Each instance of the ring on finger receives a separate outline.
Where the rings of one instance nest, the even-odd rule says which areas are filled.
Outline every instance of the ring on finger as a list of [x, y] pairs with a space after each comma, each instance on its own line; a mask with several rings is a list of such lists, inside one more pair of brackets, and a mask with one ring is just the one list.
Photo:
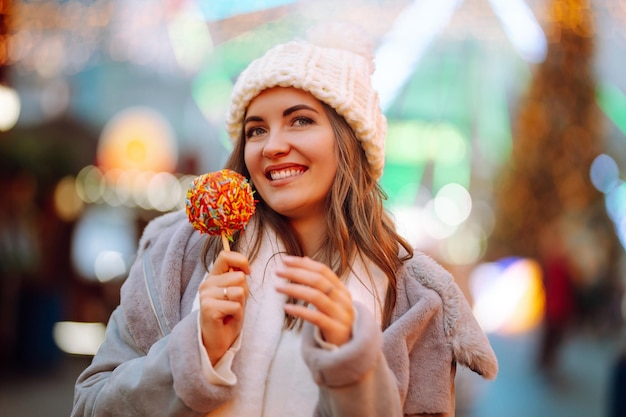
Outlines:
[[224, 300], [229, 300], [228, 293], [228, 287], [224, 287], [223, 290], [223, 296]]

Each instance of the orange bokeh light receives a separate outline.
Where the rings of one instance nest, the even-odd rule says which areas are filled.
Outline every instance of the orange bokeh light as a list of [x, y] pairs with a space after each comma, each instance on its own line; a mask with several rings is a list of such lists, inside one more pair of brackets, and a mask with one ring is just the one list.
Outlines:
[[173, 172], [176, 168], [178, 156], [177, 144], [171, 127], [167, 120], [154, 110], [140, 107], [133, 107], [125, 110], [113, 117], [105, 127], [101, 135], [97, 153], [97, 165], [104, 172], [115, 170], [130, 171]]

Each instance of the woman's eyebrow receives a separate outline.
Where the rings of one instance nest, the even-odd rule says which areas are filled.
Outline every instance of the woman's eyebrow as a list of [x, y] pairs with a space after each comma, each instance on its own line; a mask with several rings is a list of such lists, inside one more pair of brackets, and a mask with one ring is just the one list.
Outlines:
[[[300, 110], [309, 110], [319, 114], [319, 112], [314, 108], [310, 106], [303, 104], [299, 104], [288, 108], [283, 112], [283, 117], [288, 116], [293, 113]], [[262, 122], [263, 118], [259, 116], [250, 116], [245, 118], [243, 123], [245, 127], [245, 125], [250, 122]]]
[[314, 108], [304, 104], [300, 104], [287, 108], [283, 113], [283, 117], [285, 117], [299, 110], [310, 110], [314, 112], [319, 114], [319, 112]]
[[262, 122], [263, 120], [261, 117], [257, 116], [250, 116], [246, 118], [245, 119], [243, 123], [244, 127], [247, 123], [252, 122]]

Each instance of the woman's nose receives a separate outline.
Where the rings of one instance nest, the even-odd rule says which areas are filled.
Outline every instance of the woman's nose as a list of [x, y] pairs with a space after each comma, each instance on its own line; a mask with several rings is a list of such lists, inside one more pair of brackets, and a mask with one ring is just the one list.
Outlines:
[[263, 156], [270, 158], [274, 158], [286, 155], [290, 149], [290, 145], [287, 136], [283, 133], [279, 131], [274, 130], [269, 133], [265, 145], [263, 149]]

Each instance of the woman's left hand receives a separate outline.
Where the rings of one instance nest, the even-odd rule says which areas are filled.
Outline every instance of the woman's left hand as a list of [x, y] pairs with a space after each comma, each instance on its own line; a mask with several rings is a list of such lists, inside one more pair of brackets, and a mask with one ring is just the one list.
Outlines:
[[277, 275], [288, 280], [285, 284], [278, 286], [276, 291], [311, 304], [316, 308], [312, 309], [302, 305], [286, 304], [284, 308], [287, 313], [293, 316], [307, 321], [317, 326], [326, 342], [340, 346], [351, 339], [355, 313], [350, 292], [331, 269], [324, 264], [305, 257], [283, 256], [284, 268], [277, 270]]

